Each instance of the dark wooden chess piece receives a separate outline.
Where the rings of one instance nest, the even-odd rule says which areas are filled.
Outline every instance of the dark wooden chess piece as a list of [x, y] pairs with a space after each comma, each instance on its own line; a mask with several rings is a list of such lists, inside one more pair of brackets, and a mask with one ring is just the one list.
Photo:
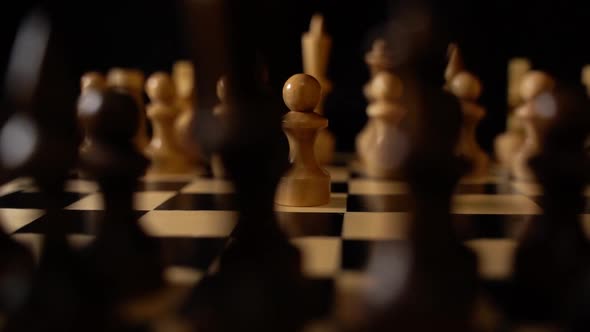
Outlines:
[[92, 92], [82, 95], [79, 104], [79, 118], [89, 137], [88, 143], [80, 156], [80, 163], [82, 170], [97, 182], [103, 195], [104, 213], [100, 230], [89, 252], [93, 271], [103, 292], [105, 304], [115, 306], [161, 289], [163, 285], [162, 266], [160, 261], [158, 241], [146, 235], [139, 224], [133, 209], [133, 194], [136, 189], [139, 176], [143, 175], [148, 164], [147, 159], [139, 153], [133, 139], [138, 127], [137, 117], [139, 109], [130, 95], [113, 87], [102, 92]]
[[[406, 266], [398, 272], [402, 281], [396, 290], [383, 289], [390, 293], [386, 308], [375, 308], [376, 313], [365, 330], [375, 331], [471, 331], [478, 288], [476, 256], [463, 245], [456, 235], [451, 213], [452, 199], [457, 183], [470, 169], [471, 165], [455, 153], [462, 125], [462, 115], [460, 103], [456, 98], [442, 89], [442, 79], [435, 74], [441, 73], [444, 66], [444, 55], [446, 48], [440, 40], [425, 39], [423, 44], [414, 45], [406, 60], [396, 70], [407, 88], [402, 102], [408, 108], [407, 115], [401, 124], [408, 135], [408, 153], [402, 167], [402, 176], [408, 185], [410, 222], [407, 251], [402, 253], [407, 262]], [[435, 38], [424, 35], [404, 36], [407, 30], [392, 30], [391, 38], [406, 37], [416, 41], [422, 38]], [[427, 13], [417, 9], [407, 15], [427, 15]], [[433, 23], [428, 16], [423, 16], [428, 25]], [[425, 31], [411, 31], [418, 34]]]
[[[281, 177], [287, 168], [289, 147], [280, 123], [285, 109], [284, 103], [265, 85], [264, 65], [257, 51], [268, 31], [262, 22], [253, 24], [251, 17], [259, 10], [239, 1], [226, 1], [226, 11], [221, 12], [218, 18], [230, 32], [228, 36], [220, 36], [221, 40], [227, 41], [230, 60], [224, 73], [227, 78], [224, 121], [224, 135], [216, 150], [235, 189], [235, 204], [238, 215], [238, 222], [231, 239], [221, 256], [218, 271], [213, 275], [204, 279], [195, 289], [185, 308], [185, 312], [198, 331], [299, 331], [306, 320], [305, 280], [302, 276], [300, 254], [279, 227], [274, 213], [274, 201], [276, 188]], [[204, 106], [207, 99], [205, 95], [200, 101]], [[215, 87], [216, 78], [209, 83]]]
[[[93, 309], [93, 287], [89, 282], [85, 266], [77, 252], [71, 247], [66, 236], [67, 227], [60, 215], [64, 200], [64, 183], [76, 160], [78, 138], [74, 116], [75, 86], [67, 78], [63, 55], [59, 46], [60, 33], [54, 29], [47, 15], [37, 7], [25, 19], [17, 37], [26, 40], [26, 45], [17, 40], [8, 74], [11, 89], [8, 94], [11, 106], [18, 110], [5, 126], [4, 130], [12, 129], [24, 136], [18, 149], [4, 152], [3, 161], [17, 175], [31, 176], [39, 190], [46, 211], [42, 248], [30, 295], [21, 310], [8, 318], [3, 331], [75, 331], [100, 313]], [[19, 70], [18, 66], [36, 69], [28, 71]], [[92, 331], [99, 330], [98, 324], [90, 327]], [[28, 59], [26, 64], [22, 63], [22, 58]]]
[[590, 131], [590, 103], [582, 90], [561, 85], [554, 92], [542, 94], [536, 97], [533, 110], [537, 115], [535, 124], [542, 128], [541, 150], [529, 160], [529, 165], [544, 192], [538, 201], [544, 213], [531, 220], [516, 252], [514, 272], [514, 297], [511, 301], [510, 314], [515, 324], [525, 323], [547, 324], [564, 327], [569, 324], [582, 302], [580, 297], [589, 286], [590, 268], [590, 246], [582, 228], [579, 215], [584, 211], [586, 202], [583, 192], [589, 180], [588, 165], [588, 158], [584, 150], [584, 143]]
[[456, 236], [450, 212], [452, 196], [456, 185], [461, 177], [468, 170], [467, 163], [453, 155], [454, 146], [460, 127], [460, 106], [454, 98], [436, 89], [423, 88], [421, 96], [428, 96], [420, 105], [408, 113], [415, 112], [418, 130], [412, 140], [413, 144], [404, 166], [405, 177], [408, 183], [411, 199], [411, 224], [409, 236], [410, 260], [406, 281], [400, 293], [395, 295], [389, 307], [371, 330], [380, 331], [395, 329], [401, 331], [470, 331], [474, 304], [478, 285], [475, 255], [464, 246]]

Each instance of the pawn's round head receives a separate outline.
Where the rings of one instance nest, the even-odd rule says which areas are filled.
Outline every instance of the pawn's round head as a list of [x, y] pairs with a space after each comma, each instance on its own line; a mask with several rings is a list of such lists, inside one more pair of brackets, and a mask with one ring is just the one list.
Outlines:
[[476, 76], [471, 73], [463, 71], [453, 77], [450, 82], [450, 89], [452, 93], [456, 96], [461, 99], [468, 100], [475, 100], [479, 98], [481, 94], [482, 90], [482, 85], [480, 81]]
[[173, 102], [175, 97], [175, 90], [173, 82], [169, 75], [163, 72], [156, 72], [150, 76], [146, 83], [146, 92], [149, 97], [152, 101], [158, 101], [162, 102], [167, 103]]
[[541, 71], [530, 71], [523, 76], [519, 87], [519, 91], [521, 98], [525, 101], [529, 101], [536, 97], [544, 92], [549, 92], [553, 90], [555, 83], [553, 79], [546, 73]]
[[83, 75], [80, 80], [81, 88], [82, 92], [86, 92], [90, 89], [101, 90], [105, 90], [106, 84], [105, 79], [103, 75], [97, 72], [88, 72]]
[[297, 74], [290, 77], [286, 82], [283, 88], [283, 99], [290, 111], [312, 113], [320, 101], [321, 93], [321, 86], [317, 79], [310, 75], [304, 74]]
[[216, 93], [219, 100], [222, 103], [226, 101], [227, 91], [227, 77], [225, 76], [221, 76], [217, 82], [216, 89]]
[[403, 92], [403, 85], [401, 80], [395, 75], [388, 72], [379, 72], [371, 81], [369, 88], [367, 92], [373, 98], [377, 100], [384, 100], [393, 101], [400, 98]]

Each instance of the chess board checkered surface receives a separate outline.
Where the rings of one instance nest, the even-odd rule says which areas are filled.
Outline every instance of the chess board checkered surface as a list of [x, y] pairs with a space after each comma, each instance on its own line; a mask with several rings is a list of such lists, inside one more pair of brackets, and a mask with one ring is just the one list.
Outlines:
[[[378, 253], [381, 248], [404, 245], [409, 221], [408, 189], [404, 182], [365, 179], [346, 166], [332, 166], [327, 168], [332, 178], [331, 202], [327, 205], [305, 208], [276, 206], [277, 219], [290, 237], [292, 242], [302, 253], [304, 274], [318, 282], [318, 287], [336, 298], [370, 292], [375, 283], [371, 279], [371, 269], [381, 263]], [[235, 224], [237, 215], [234, 209], [232, 184], [228, 181], [206, 177], [180, 176], [147, 176], [142, 178], [134, 199], [136, 215], [143, 229], [161, 242], [163, 259], [168, 267], [166, 273], [171, 282], [186, 285], [193, 285], [209, 270], [224, 247]], [[483, 280], [503, 280], [511, 274], [513, 253], [519, 236], [533, 216], [542, 212], [538, 202], [542, 192], [537, 185], [512, 182], [502, 175], [491, 175], [485, 178], [472, 181], [464, 180], [457, 186], [451, 209], [459, 238], [476, 253], [479, 259], [479, 272]], [[43, 231], [48, 227], [40, 195], [30, 179], [17, 179], [0, 188], [0, 219], [6, 230], [38, 252], [41, 248]], [[83, 245], [91, 241], [97, 230], [103, 210], [100, 192], [94, 182], [81, 179], [70, 179], [67, 183], [60, 216], [66, 223], [72, 244]], [[581, 217], [586, 230], [590, 230], [590, 208]]]

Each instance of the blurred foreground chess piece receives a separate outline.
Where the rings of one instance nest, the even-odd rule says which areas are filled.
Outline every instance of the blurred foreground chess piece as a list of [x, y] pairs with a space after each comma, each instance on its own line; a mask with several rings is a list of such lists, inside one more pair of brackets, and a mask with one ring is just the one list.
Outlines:
[[[324, 20], [323, 16], [319, 14], [314, 14], [310, 23], [309, 31], [303, 34], [302, 39], [303, 63], [304, 73], [312, 76], [319, 81], [321, 88], [321, 95], [320, 100], [315, 110], [318, 115], [325, 116], [324, 106], [326, 97], [332, 90], [332, 84], [327, 77], [328, 61], [329, 61], [332, 42], [331, 38], [325, 33]], [[333, 161], [333, 157], [335, 148], [335, 136], [326, 128], [319, 131], [315, 146], [315, 152], [318, 162], [323, 165], [329, 164]]]
[[135, 138], [136, 145], [140, 151], [144, 151], [149, 143], [149, 140], [147, 128], [147, 119], [145, 111], [145, 104], [143, 95], [145, 78], [142, 72], [136, 69], [122, 68], [112, 68], [107, 74], [107, 86], [124, 90], [133, 97], [137, 104], [140, 111], [138, 115], [138, 129]]
[[[385, 250], [380, 254], [387, 255], [398, 264], [395, 287], [382, 289], [378, 299], [369, 310], [378, 313], [364, 331], [473, 331], [478, 286], [476, 257], [460, 240], [455, 232], [451, 209], [452, 196], [458, 182], [468, 171], [467, 163], [455, 153], [461, 131], [462, 111], [457, 99], [441, 89], [439, 83], [429, 78], [416, 77], [420, 79], [412, 85], [413, 93], [408, 96], [406, 123], [411, 146], [402, 166], [404, 178], [408, 185], [410, 214], [407, 246], [391, 246], [389, 254]], [[373, 277], [377, 279], [376, 284], [380, 284], [379, 279], [392, 276], [376, 267]], [[393, 285], [391, 280], [383, 280], [383, 285]], [[379, 308], [385, 302], [385, 309]]]
[[195, 72], [192, 62], [185, 60], [174, 62], [172, 77], [173, 78], [177, 97], [176, 104], [180, 112], [175, 121], [174, 128], [176, 139], [185, 157], [191, 165], [193, 173], [201, 174], [204, 172], [203, 157], [201, 151], [201, 147], [197, 139], [197, 135], [194, 131], [196, 127], [197, 115], [196, 105], [198, 104], [195, 99], [196, 94], [195, 89]]
[[407, 135], [399, 128], [399, 124], [406, 113], [406, 109], [400, 105], [399, 100], [403, 92], [403, 86], [401, 80], [393, 74], [384, 71], [376, 74], [367, 89], [371, 102], [367, 108], [367, 114], [370, 122], [357, 137], [356, 145], [357, 153], [362, 171], [366, 176], [374, 178], [388, 179], [399, 177], [399, 171], [407, 152], [409, 143]]
[[[6, 280], [12, 288], [15, 302], [22, 301], [19, 297], [26, 293], [26, 300], [16, 313], [8, 317], [3, 317], [2, 326], [3, 331], [19, 332], [30, 331], [52, 331], [84, 329], [82, 322], [88, 322], [101, 314], [95, 307], [97, 289], [88, 280], [89, 275], [79, 254], [72, 246], [68, 238], [67, 223], [63, 217], [64, 202], [68, 200], [63, 188], [70, 171], [74, 169], [78, 152], [78, 143], [75, 116], [75, 102], [78, 82], [70, 80], [66, 55], [60, 47], [61, 37], [58, 24], [53, 25], [49, 16], [38, 7], [33, 9], [25, 17], [17, 32], [7, 72], [6, 101], [16, 112], [8, 121], [0, 133], [1, 144], [0, 155], [4, 168], [17, 168], [20, 176], [32, 178], [37, 191], [36, 196], [43, 213], [43, 227], [40, 233], [41, 250], [36, 252], [38, 258], [32, 286], [29, 292], [26, 276], [23, 280]], [[98, 320], [89, 330], [98, 331], [102, 321]]]
[[525, 134], [524, 142], [515, 155], [512, 164], [512, 174], [517, 180], [524, 181], [534, 181], [535, 178], [529, 167], [528, 160], [542, 149], [541, 139], [547, 126], [549, 121], [553, 120], [553, 115], [545, 112], [555, 109], [551, 106], [553, 99], [549, 98], [555, 84], [554, 80], [546, 73], [539, 71], [530, 71], [523, 77], [521, 82], [520, 91], [524, 104], [515, 110], [515, 115], [522, 123], [524, 128]]
[[104, 210], [101, 225], [95, 240], [89, 248], [89, 261], [105, 302], [115, 315], [120, 315], [121, 306], [131, 303], [139, 297], [149, 295], [163, 286], [162, 269], [159, 259], [159, 245], [155, 240], [147, 236], [139, 224], [134, 209], [134, 193], [137, 188], [139, 177], [144, 175], [149, 162], [138, 149], [133, 139], [137, 133], [139, 108], [132, 96], [116, 88], [110, 88], [97, 95], [82, 95], [79, 104], [80, 120], [90, 137], [91, 144], [80, 156], [81, 169], [99, 184]]
[[[516, 322], [543, 324], [556, 327], [560, 330], [575, 331], [587, 330], [588, 325], [571, 329], [574, 320], [581, 319], [588, 323], [590, 287], [590, 246], [580, 218], [584, 212], [586, 202], [584, 192], [589, 180], [589, 161], [583, 145], [590, 132], [590, 103], [582, 89], [558, 86], [552, 91], [537, 95], [534, 108], [528, 111], [536, 111], [536, 116], [529, 119], [536, 122], [534, 126], [544, 128], [536, 131], [538, 147], [527, 161], [543, 192], [539, 197], [539, 203], [543, 212], [528, 223], [526, 231], [518, 246], [514, 262], [514, 288], [510, 311]], [[528, 78], [538, 89], [541, 82], [550, 83], [549, 79], [538, 72]], [[524, 99], [529, 99], [532, 87], [530, 85]]]
[[505, 132], [497, 136], [494, 141], [494, 151], [496, 160], [504, 170], [510, 170], [512, 166], [513, 158], [524, 142], [524, 129], [520, 119], [515, 114], [514, 110], [523, 102], [520, 93], [520, 86], [523, 76], [531, 69], [531, 64], [528, 59], [522, 58], [514, 58], [509, 62], [508, 71], [508, 102], [509, 108], [506, 121], [507, 127]]
[[485, 109], [476, 103], [477, 99], [480, 97], [482, 88], [479, 79], [469, 72], [463, 71], [453, 76], [449, 84], [448, 89], [460, 100], [463, 114], [463, 119], [461, 133], [458, 144], [457, 150], [458, 154], [471, 162], [471, 171], [465, 176], [472, 178], [480, 178], [488, 174], [489, 162], [489, 157], [482, 149], [477, 141], [477, 127], [479, 123], [485, 115]]
[[318, 131], [328, 126], [328, 120], [315, 113], [314, 109], [321, 98], [320, 85], [316, 79], [306, 74], [296, 74], [287, 80], [283, 89], [284, 102], [291, 111], [284, 116], [283, 127], [288, 138], [291, 149], [291, 158], [292, 165], [289, 171], [282, 177], [278, 190], [276, 200], [277, 204], [292, 206], [315, 206], [330, 203], [330, 175], [319, 165], [315, 156], [314, 145]]
[[174, 128], [175, 121], [179, 113], [179, 108], [175, 105], [176, 95], [174, 85], [169, 75], [163, 72], [157, 72], [150, 76], [146, 83], [145, 90], [151, 101], [146, 108], [148, 118], [152, 121], [153, 133], [151, 141], [145, 152], [152, 162], [147, 173], [156, 174], [181, 174], [190, 172], [191, 168], [189, 161], [187, 160], [176, 139]]

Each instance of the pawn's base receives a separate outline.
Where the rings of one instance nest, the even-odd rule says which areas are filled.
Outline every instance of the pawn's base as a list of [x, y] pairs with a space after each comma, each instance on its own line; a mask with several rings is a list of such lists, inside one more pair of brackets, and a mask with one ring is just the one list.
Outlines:
[[330, 202], [330, 194], [331, 190], [330, 177], [297, 178], [287, 177], [282, 178], [280, 182], [275, 200], [275, 203], [280, 205], [305, 207], [306, 206], [317, 206], [327, 204]]

